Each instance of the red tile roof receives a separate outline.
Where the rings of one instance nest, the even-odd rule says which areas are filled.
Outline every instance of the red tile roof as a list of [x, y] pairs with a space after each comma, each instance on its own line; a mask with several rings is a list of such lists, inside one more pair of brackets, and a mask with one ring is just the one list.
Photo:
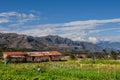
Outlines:
[[5, 52], [2, 54], [13, 55], [18, 55], [23, 56], [27, 54], [29, 56], [60, 56], [62, 54], [60, 52], [56, 51], [51, 51], [47, 52], [48, 51], [44, 52]]
[[50, 55], [61, 55], [61, 53], [57, 51], [50, 51]]
[[25, 56], [16, 55], [18, 56], [14, 55], [11, 55], [11, 57], [18, 58], [25, 58]]
[[27, 55], [23, 52], [5, 52], [2, 54], [13, 55]]
[[28, 55], [31, 56], [60, 56], [62, 54], [60, 52], [56, 51], [52, 51], [48, 52], [32, 52]]
[[32, 52], [34, 53], [30, 53], [29, 56], [46, 56], [44, 54], [37, 52], [39, 53], [34, 52], [36, 53]]

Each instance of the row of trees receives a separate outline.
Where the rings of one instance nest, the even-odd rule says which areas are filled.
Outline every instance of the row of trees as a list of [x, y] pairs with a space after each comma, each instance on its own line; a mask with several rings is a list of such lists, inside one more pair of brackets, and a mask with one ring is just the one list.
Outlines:
[[99, 53], [97, 52], [88, 54], [90, 58], [91, 57], [93, 59], [112, 59], [117, 60], [118, 59], [120, 55], [120, 51], [119, 50], [117, 51], [113, 51], [112, 49], [112, 51], [108, 53], [104, 48], [101, 53]]
[[[102, 51], [103, 52], [88, 52], [90, 51], [85, 52], [81, 51], [83, 52], [69, 54], [70, 58], [76, 60], [74, 59], [81, 58], [92, 58], [93, 60], [98, 59], [104, 59], [102, 60], [107, 59], [117, 60], [118, 59], [120, 55], [120, 51], [119, 50], [117, 51], [113, 51], [112, 49], [112, 51], [108, 53], [104, 48]], [[84, 54], [84, 55], [83, 56], [83, 54]]]

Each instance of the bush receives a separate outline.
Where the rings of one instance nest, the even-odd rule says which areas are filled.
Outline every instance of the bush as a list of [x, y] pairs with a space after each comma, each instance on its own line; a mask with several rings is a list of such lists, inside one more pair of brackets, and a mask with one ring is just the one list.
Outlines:
[[77, 58], [75, 54], [71, 54], [70, 57], [71, 60], [76, 60]]

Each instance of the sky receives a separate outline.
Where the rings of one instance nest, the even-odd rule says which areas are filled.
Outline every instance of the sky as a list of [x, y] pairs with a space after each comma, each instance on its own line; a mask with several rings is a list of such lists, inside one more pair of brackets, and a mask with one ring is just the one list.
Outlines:
[[100, 41], [109, 41], [120, 42], [120, 0], [0, 0], [0, 33], [13, 33], [24, 34], [37, 37], [45, 36], [50, 35], [57, 35], [62, 37], [71, 39], [75, 41], [84, 41], [96, 43]]

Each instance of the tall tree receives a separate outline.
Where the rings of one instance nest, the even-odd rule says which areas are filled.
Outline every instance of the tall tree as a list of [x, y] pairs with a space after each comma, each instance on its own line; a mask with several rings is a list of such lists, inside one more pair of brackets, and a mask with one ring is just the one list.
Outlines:
[[101, 58], [106, 59], [108, 59], [108, 54], [106, 50], [107, 49], [103, 49], [101, 54]]
[[112, 50], [110, 54], [110, 57], [115, 60], [117, 60], [117, 52], [116, 52]]

